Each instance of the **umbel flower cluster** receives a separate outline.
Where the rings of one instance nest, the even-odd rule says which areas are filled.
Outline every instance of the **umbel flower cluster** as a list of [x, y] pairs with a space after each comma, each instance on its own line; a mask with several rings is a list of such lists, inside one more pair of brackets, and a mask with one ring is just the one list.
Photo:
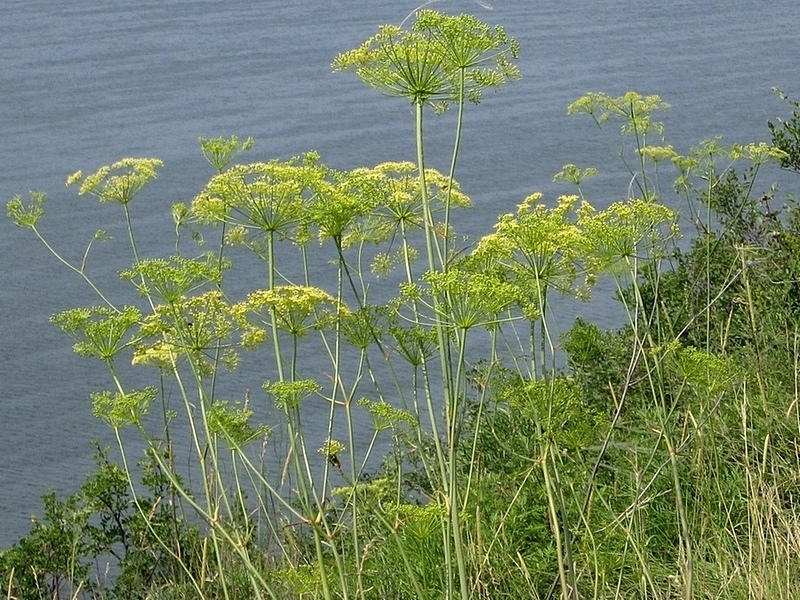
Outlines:
[[511, 62], [518, 58], [519, 46], [515, 39], [508, 37], [503, 26], [491, 27], [470, 15], [453, 16], [430, 10], [417, 12], [415, 21], [410, 29], [389, 25], [382, 26], [377, 34], [355, 49], [338, 56], [333, 63], [334, 70], [352, 70], [363, 80], [383, 94], [407, 99], [414, 103], [432, 103], [441, 111], [451, 102], [461, 102], [465, 99], [475, 103], [480, 102], [483, 92], [488, 89], [501, 87], [509, 80], [520, 78], [519, 69]]

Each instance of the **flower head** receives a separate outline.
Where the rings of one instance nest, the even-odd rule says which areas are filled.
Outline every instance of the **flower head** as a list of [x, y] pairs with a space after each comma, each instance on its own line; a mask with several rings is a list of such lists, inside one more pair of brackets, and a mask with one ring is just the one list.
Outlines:
[[157, 176], [157, 169], [163, 166], [162, 160], [150, 158], [125, 158], [111, 165], [102, 167], [97, 171], [84, 179], [80, 171], [72, 175], [67, 181], [68, 185], [76, 184], [83, 180], [79, 191], [80, 195], [90, 194], [99, 198], [101, 202], [116, 202], [125, 206], [142, 191], [144, 187]]

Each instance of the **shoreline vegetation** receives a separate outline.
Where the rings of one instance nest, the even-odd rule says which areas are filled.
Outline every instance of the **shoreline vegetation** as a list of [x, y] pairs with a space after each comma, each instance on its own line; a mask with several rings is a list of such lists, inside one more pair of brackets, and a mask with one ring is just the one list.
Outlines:
[[[468, 246], [457, 233], [458, 214], [472, 205], [457, 183], [462, 123], [485, 97], [519, 77], [517, 40], [473, 17], [422, 9], [403, 28], [389, 25], [333, 62], [334, 71], [354, 74], [371, 88], [414, 108], [416, 159], [339, 172], [325, 166], [313, 151], [286, 161], [244, 162], [255, 142], [234, 137], [199, 140], [214, 175], [191, 202], [171, 208], [176, 234], [172, 251], [139, 247], [135, 222], [162, 162], [153, 158], [127, 158], [66, 181], [79, 194], [116, 206], [127, 233], [129, 297], [94, 277], [87, 261], [109, 237], [100, 229], [78, 259], [62, 255], [47, 230], [44, 192], [12, 198], [6, 213], [96, 292], [96, 306], [72, 308], [51, 317], [80, 355], [94, 359], [107, 375], [108, 387], [91, 394], [93, 413], [115, 432], [116, 448], [95, 447], [96, 469], [76, 493], [62, 500], [50, 492], [28, 535], [0, 553], [0, 588], [7, 599], [97, 598], [320, 599], [792, 599], [800, 561], [800, 217], [795, 198], [768, 179], [773, 168], [800, 174], [800, 105], [779, 93], [792, 115], [765, 126], [772, 142], [727, 146], [709, 139], [682, 155], [669, 144], [658, 115], [669, 107], [658, 95], [589, 93], [568, 106], [568, 113], [593, 120], [630, 175], [625, 188], [600, 211], [584, 185], [598, 170], [567, 163], [555, 177], [570, 192], [554, 199], [534, 192]], [[608, 331], [581, 317], [559, 340], [552, 336], [553, 307], [565, 298], [588, 299], [600, 277], [611, 278], [628, 325]], [[426, 165], [425, 123], [445, 112], [455, 116], [449, 172]], [[244, 388], [236, 374], [243, 363], [261, 374], [261, 389]], [[324, 369], [309, 368], [310, 355], [322, 357]], [[326, 421], [309, 426], [309, 407]], [[188, 451], [172, 443], [179, 436], [192, 442]], [[372, 430], [356, 429], [365, 415]]]

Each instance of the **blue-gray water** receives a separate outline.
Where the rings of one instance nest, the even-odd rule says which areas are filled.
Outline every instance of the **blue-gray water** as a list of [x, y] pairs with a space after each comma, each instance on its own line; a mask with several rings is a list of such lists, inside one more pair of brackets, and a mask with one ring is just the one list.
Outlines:
[[[101, 218], [115, 219], [114, 207], [102, 207], [64, 187], [65, 176], [79, 169], [89, 172], [124, 156], [157, 156], [167, 165], [138, 208], [137, 223], [150, 237], [140, 241], [167, 251], [171, 225], [164, 218], [172, 202], [190, 199], [211, 173], [198, 151], [196, 138], [235, 134], [256, 138], [251, 160], [290, 156], [315, 148], [332, 167], [345, 168], [413, 157], [412, 112], [402, 101], [379, 97], [349, 74], [331, 74], [332, 57], [362, 42], [383, 22], [399, 23], [417, 5], [412, 1], [330, 0], [323, 2], [164, 0], [131, 3], [118, 0], [6, 0], [0, 4], [0, 200], [33, 189], [47, 191], [52, 201], [42, 228], [70, 258], [77, 259]], [[531, 191], [566, 192], [549, 182], [565, 162], [609, 167], [591, 199], [599, 206], [624, 196], [628, 184], [590, 120], [565, 116], [566, 105], [587, 91], [658, 93], [674, 106], [666, 118], [668, 139], [681, 151], [703, 138], [722, 133], [731, 142], [767, 138], [765, 123], [786, 111], [770, 90], [774, 85], [800, 98], [798, 22], [795, 0], [675, 0], [671, 2], [496, 0], [491, 12], [468, 0], [448, 0], [431, 5], [446, 11], [472, 11], [488, 22], [502, 24], [521, 41], [523, 79], [468, 111], [459, 178], [476, 205], [458, 229], [473, 236], [488, 232], [496, 215], [510, 210]], [[89, 439], [111, 442], [107, 428], [92, 418], [87, 393], [107, 386], [106, 376], [90, 361], [72, 356], [68, 339], [47, 322], [51, 313], [95, 300], [78, 277], [59, 266], [30, 234], [0, 222], [0, 548], [27, 532], [31, 514], [40, 511], [38, 496], [51, 486], [64, 493], [75, 490], [91, 467]], [[97, 275], [111, 276], [125, 266], [112, 251], [125, 249], [112, 243], [92, 256], [90, 266]], [[590, 316], [604, 323], [618, 322], [617, 306], [603, 299], [592, 304]], [[444, 148], [446, 127], [437, 126], [428, 143]], [[433, 150], [434, 166], [445, 169], [444, 152]]]

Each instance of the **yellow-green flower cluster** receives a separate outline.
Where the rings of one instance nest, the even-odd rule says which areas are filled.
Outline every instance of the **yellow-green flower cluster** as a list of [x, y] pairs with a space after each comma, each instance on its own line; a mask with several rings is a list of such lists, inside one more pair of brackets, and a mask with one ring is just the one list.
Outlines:
[[327, 170], [317, 164], [318, 155], [311, 153], [286, 161], [273, 161], [234, 166], [212, 178], [203, 191], [193, 199], [190, 210], [198, 222], [214, 224], [226, 223], [250, 233], [278, 233], [285, 235], [303, 223], [307, 214], [307, 205], [326, 175]]
[[335, 71], [351, 70], [367, 84], [386, 95], [408, 99], [411, 103], [442, 103], [438, 109], [443, 110], [447, 102], [468, 99], [474, 102], [480, 101], [484, 89], [502, 87], [508, 79], [519, 78], [519, 70], [510, 62], [517, 58], [519, 47], [517, 41], [508, 37], [502, 27], [492, 28], [469, 15], [454, 16], [431, 10], [421, 10], [416, 15], [416, 21], [410, 29], [389, 25], [382, 26], [377, 34], [367, 40], [360, 47], [337, 56], [332, 65]]
[[598, 261], [598, 268], [610, 270], [614, 273], [619, 273], [619, 266], [628, 272], [628, 262], [633, 259], [647, 260], [653, 258], [662, 243], [669, 237], [677, 234], [674, 211], [660, 204], [638, 199], [628, 201], [616, 202], [604, 211], [596, 212], [586, 203], [579, 209], [579, 223], [591, 245], [587, 250], [592, 257]]
[[367, 398], [361, 398], [358, 402], [359, 405], [367, 409], [370, 413], [372, 417], [374, 426], [377, 431], [389, 429], [393, 429], [403, 423], [415, 427], [418, 423], [417, 419], [408, 411], [394, 407], [384, 400], [377, 401], [373, 401]]
[[254, 427], [249, 423], [254, 413], [247, 405], [240, 407], [231, 406], [227, 401], [216, 401], [207, 409], [206, 416], [209, 429], [212, 433], [223, 437], [232, 449], [240, 448], [255, 440], [267, 438], [271, 429], [265, 425]]
[[457, 329], [466, 330], [478, 325], [491, 326], [496, 323], [498, 315], [514, 304], [523, 302], [524, 296], [517, 285], [508, 281], [498, 270], [475, 271], [463, 269], [459, 265], [446, 271], [428, 272], [423, 275], [423, 280], [430, 285], [429, 295], [439, 298], [438, 308], [442, 319]]
[[132, 328], [142, 320], [142, 315], [136, 307], [126, 306], [120, 312], [106, 307], [78, 308], [58, 313], [51, 318], [51, 322], [58, 325], [67, 333], [77, 339], [73, 347], [74, 351], [81, 356], [93, 356], [107, 362], [111, 361], [118, 354], [135, 343], [135, 336], [128, 335]]
[[632, 91], [618, 97], [613, 97], [603, 93], [588, 93], [569, 105], [567, 111], [569, 115], [584, 113], [592, 116], [599, 125], [613, 118], [622, 122], [621, 131], [626, 134], [641, 135], [646, 136], [651, 129], [663, 134], [663, 123], [652, 120], [653, 112], [669, 109], [670, 105], [665, 102], [657, 95], [643, 95]]
[[335, 457], [346, 450], [345, 445], [340, 441], [329, 437], [318, 450], [318, 452], [327, 458], [330, 459]]
[[426, 540], [440, 530], [442, 524], [442, 520], [446, 518], [447, 509], [444, 504], [433, 502], [423, 505], [391, 502], [385, 505], [385, 513], [400, 525], [401, 531], [420, 540]]
[[19, 195], [14, 196], [7, 204], [7, 215], [13, 222], [16, 226], [21, 227], [34, 229], [41, 218], [44, 214], [44, 205], [46, 198], [46, 193], [31, 191], [29, 195], [31, 200], [27, 202]]
[[167, 259], [147, 259], [140, 261], [131, 268], [121, 272], [120, 277], [133, 281], [140, 293], [147, 297], [156, 296], [168, 303], [178, 302], [184, 295], [192, 293], [209, 284], [221, 284], [222, 270], [230, 266], [230, 262], [226, 260], [220, 261], [218, 257], [209, 253], [198, 259], [189, 259], [178, 256], [174, 256]]
[[360, 47], [340, 55], [333, 62], [334, 71], [354, 70], [358, 77], [381, 93], [391, 96], [406, 98], [413, 103], [421, 103], [452, 99], [454, 95], [451, 79], [445, 69], [443, 62], [444, 58], [429, 37], [418, 31], [408, 31], [393, 25], [382, 25], [377, 34], [365, 41]]
[[417, 367], [422, 365], [426, 357], [430, 356], [436, 348], [436, 335], [432, 330], [426, 329], [419, 325], [415, 325], [411, 327], [404, 327], [397, 325], [393, 325], [387, 330], [394, 342], [392, 345], [393, 349], [411, 365]]
[[493, 233], [483, 237], [474, 253], [489, 264], [493, 263], [502, 266], [508, 273], [510, 278], [529, 298], [523, 302], [523, 311], [531, 317], [539, 316], [548, 289], [552, 288], [564, 293], [571, 293], [579, 267], [588, 268], [583, 262], [589, 246], [584, 231], [576, 224], [573, 209], [578, 200], [577, 196], [561, 196], [555, 207], [549, 208], [544, 204], [540, 193], [535, 193], [526, 198], [519, 206], [516, 214], [507, 214], [500, 217]]
[[654, 352], [669, 368], [674, 369], [684, 386], [689, 387], [702, 397], [715, 397], [729, 389], [735, 376], [735, 371], [730, 361], [724, 357], [703, 351], [691, 346], [683, 346], [676, 340], [666, 346], [655, 348]]
[[324, 321], [325, 314], [339, 314], [347, 309], [332, 296], [320, 288], [294, 285], [285, 285], [270, 290], [264, 289], [251, 292], [245, 301], [231, 307], [232, 313], [239, 323], [246, 327], [249, 325], [261, 328], [270, 326], [273, 314], [277, 327], [295, 336], [305, 336], [309, 329]]
[[139, 425], [142, 419], [147, 413], [150, 406], [157, 396], [156, 388], [149, 387], [142, 390], [137, 390], [125, 393], [119, 392], [115, 393], [108, 391], [99, 392], [91, 394], [93, 412], [94, 416], [103, 420], [116, 430], [128, 425]]
[[114, 202], [125, 205], [138, 195], [145, 186], [157, 176], [157, 169], [163, 166], [162, 160], [150, 158], [126, 158], [107, 166], [104, 166], [94, 173], [84, 178], [80, 170], [67, 179], [67, 185], [73, 185], [82, 181], [79, 191], [80, 195], [90, 194], [96, 196], [102, 202]]
[[463, 77], [464, 95], [472, 102], [479, 103], [484, 89], [501, 88], [508, 80], [520, 78], [519, 69], [510, 61], [518, 59], [519, 45], [517, 40], [509, 37], [502, 26], [491, 27], [470, 14], [450, 15], [432, 10], [422, 10], [417, 13], [413, 29], [427, 34], [443, 57], [443, 65], [446, 72], [453, 74], [455, 90], [459, 92]]
[[234, 135], [229, 138], [218, 137], [218, 138], [208, 138], [200, 137], [199, 142], [203, 155], [206, 159], [218, 172], [222, 172], [239, 153], [249, 150], [254, 145], [254, 141], [252, 137], [248, 137], [245, 141], [240, 143], [238, 137]]
[[213, 368], [213, 354], [218, 347], [224, 347], [223, 364], [230, 369], [236, 368], [238, 357], [232, 347], [227, 347], [235, 329], [235, 324], [231, 307], [219, 290], [212, 290], [203, 294], [187, 297], [179, 297], [169, 304], [155, 306], [155, 313], [144, 320], [140, 329], [141, 335], [146, 338], [155, 338], [153, 343], [139, 346], [134, 356], [133, 364], [150, 364], [160, 367], [173, 367], [179, 358], [184, 357], [192, 362], [201, 373], [209, 373]]
[[347, 340], [355, 347], [359, 349], [364, 349], [379, 340], [382, 334], [382, 323], [388, 309], [381, 305], [366, 305], [353, 312], [347, 311], [341, 311], [338, 320], [338, 326]]
[[291, 381], [264, 382], [263, 386], [266, 391], [274, 397], [276, 406], [285, 409], [292, 409], [297, 407], [302, 400], [314, 394], [319, 394], [322, 388], [317, 381], [309, 379], [303, 379], [299, 380]]

